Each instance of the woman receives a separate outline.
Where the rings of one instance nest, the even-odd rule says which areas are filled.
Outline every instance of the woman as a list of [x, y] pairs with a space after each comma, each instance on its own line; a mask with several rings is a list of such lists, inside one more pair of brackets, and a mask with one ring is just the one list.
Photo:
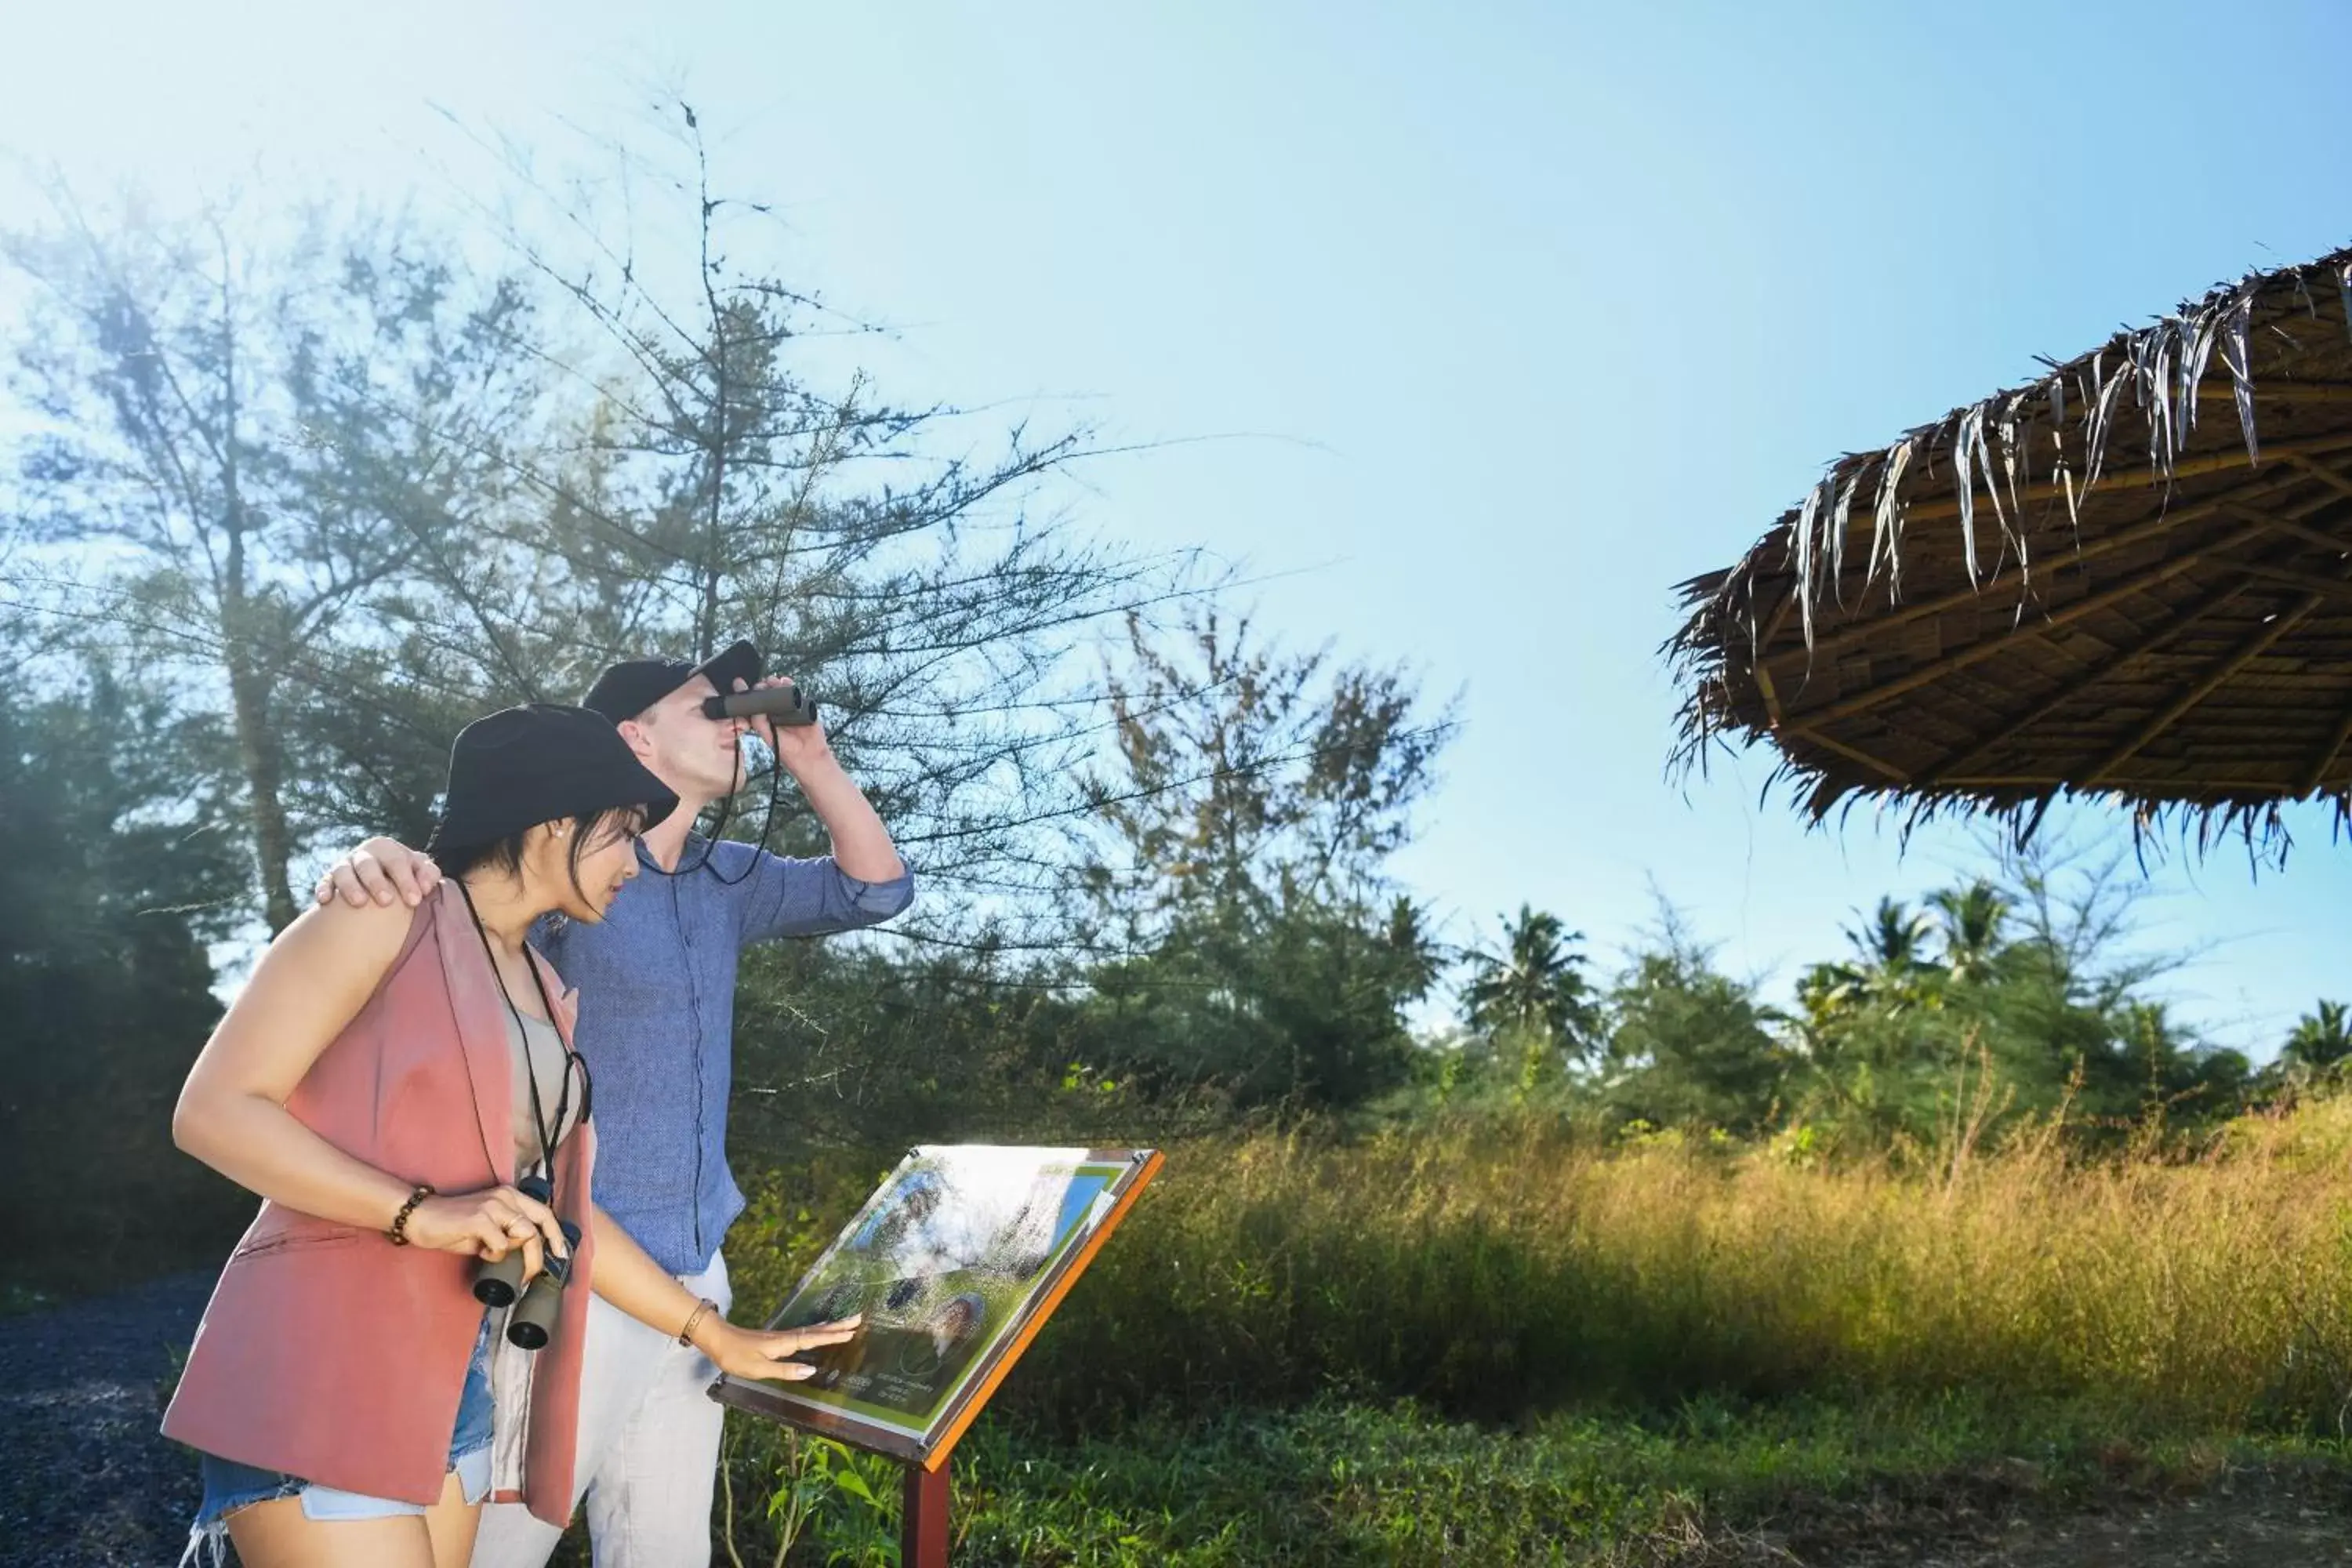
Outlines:
[[[605, 720], [579, 709], [535, 706], [496, 712], [466, 727], [453, 746], [443, 821], [430, 847], [445, 883], [417, 909], [328, 905], [307, 911], [272, 942], [192, 1068], [173, 1121], [178, 1146], [266, 1199], [217, 1284], [164, 1423], [164, 1433], [201, 1451], [205, 1489], [187, 1555], [228, 1535], [247, 1568], [331, 1563], [371, 1568], [462, 1568], [470, 1556], [479, 1502], [493, 1493], [561, 1526], [572, 1508], [572, 1445], [586, 1290], [698, 1348], [726, 1372], [750, 1378], [806, 1378], [814, 1369], [781, 1358], [850, 1337], [856, 1320], [775, 1334], [740, 1330], [686, 1291], [590, 1202], [592, 1084], [569, 1042], [572, 1010], [559, 981], [524, 940], [542, 915], [596, 921], [636, 867], [635, 837], [677, 805]], [[477, 1270], [518, 1252], [524, 1279], [569, 1270], [545, 1349], [522, 1350], [472, 1292]]]

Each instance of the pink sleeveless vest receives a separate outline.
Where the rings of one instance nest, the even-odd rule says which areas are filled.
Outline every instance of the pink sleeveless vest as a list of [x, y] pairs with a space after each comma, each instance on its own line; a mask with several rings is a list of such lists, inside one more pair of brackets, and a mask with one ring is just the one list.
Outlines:
[[[165, 1436], [214, 1455], [345, 1490], [429, 1505], [441, 1497], [460, 1391], [484, 1310], [470, 1293], [473, 1258], [392, 1244], [381, 1232], [329, 1222], [266, 1201], [219, 1278], [163, 1426]], [[397, 1177], [452, 1195], [513, 1181], [510, 1045], [497, 978], [460, 895], [446, 884], [420, 906], [401, 954], [374, 994], [313, 1066], [289, 1100], [289, 1111], [336, 1147]], [[572, 1509], [578, 1387], [593, 1254], [589, 1191], [594, 1128], [583, 1124], [558, 1147], [558, 1211], [583, 1234], [552, 1343], [535, 1354], [521, 1485], [494, 1494], [561, 1528]], [[534, 953], [568, 1044], [577, 1009], [552, 970]]]

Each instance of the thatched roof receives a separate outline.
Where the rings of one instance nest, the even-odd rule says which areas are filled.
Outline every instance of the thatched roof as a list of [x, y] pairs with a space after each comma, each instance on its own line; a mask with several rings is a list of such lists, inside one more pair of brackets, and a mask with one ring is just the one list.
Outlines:
[[1735, 565], [1682, 585], [1690, 618], [1665, 648], [1685, 695], [1676, 768], [1701, 764], [1717, 739], [1769, 738], [1815, 818], [1856, 797], [1891, 796], [1918, 815], [1955, 806], [2034, 821], [2053, 797], [2088, 793], [2119, 800], [2141, 821], [2183, 813], [2199, 826], [2274, 832], [2279, 802], [2332, 797], [2343, 821], [2352, 795], [2352, 249], [2305, 265], [2252, 275], [2045, 374], [1840, 462]]

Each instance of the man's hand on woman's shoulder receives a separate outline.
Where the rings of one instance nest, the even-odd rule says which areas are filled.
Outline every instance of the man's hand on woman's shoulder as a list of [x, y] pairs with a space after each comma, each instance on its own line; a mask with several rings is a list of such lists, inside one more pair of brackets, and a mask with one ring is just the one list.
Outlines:
[[390, 906], [397, 902], [413, 909], [439, 885], [441, 869], [426, 856], [380, 835], [368, 839], [328, 869], [315, 889], [315, 900], [323, 906], [339, 900], [353, 907]]

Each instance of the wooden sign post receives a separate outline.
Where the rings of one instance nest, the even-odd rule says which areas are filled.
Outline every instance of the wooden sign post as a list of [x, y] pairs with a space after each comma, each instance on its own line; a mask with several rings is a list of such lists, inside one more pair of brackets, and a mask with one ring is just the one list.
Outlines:
[[950, 1534], [950, 1460], [944, 1458], [933, 1468], [912, 1463], [906, 1467], [902, 1493], [901, 1568], [948, 1568]]
[[908, 1154], [820, 1258], [767, 1327], [793, 1328], [863, 1314], [863, 1329], [851, 1342], [809, 1352], [817, 1373], [803, 1382], [751, 1382], [723, 1375], [709, 1390], [713, 1399], [902, 1462], [902, 1568], [946, 1568], [950, 1539], [950, 1458], [955, 1445], [1163, 1163], [1158, 1150], [921, 1146]]

